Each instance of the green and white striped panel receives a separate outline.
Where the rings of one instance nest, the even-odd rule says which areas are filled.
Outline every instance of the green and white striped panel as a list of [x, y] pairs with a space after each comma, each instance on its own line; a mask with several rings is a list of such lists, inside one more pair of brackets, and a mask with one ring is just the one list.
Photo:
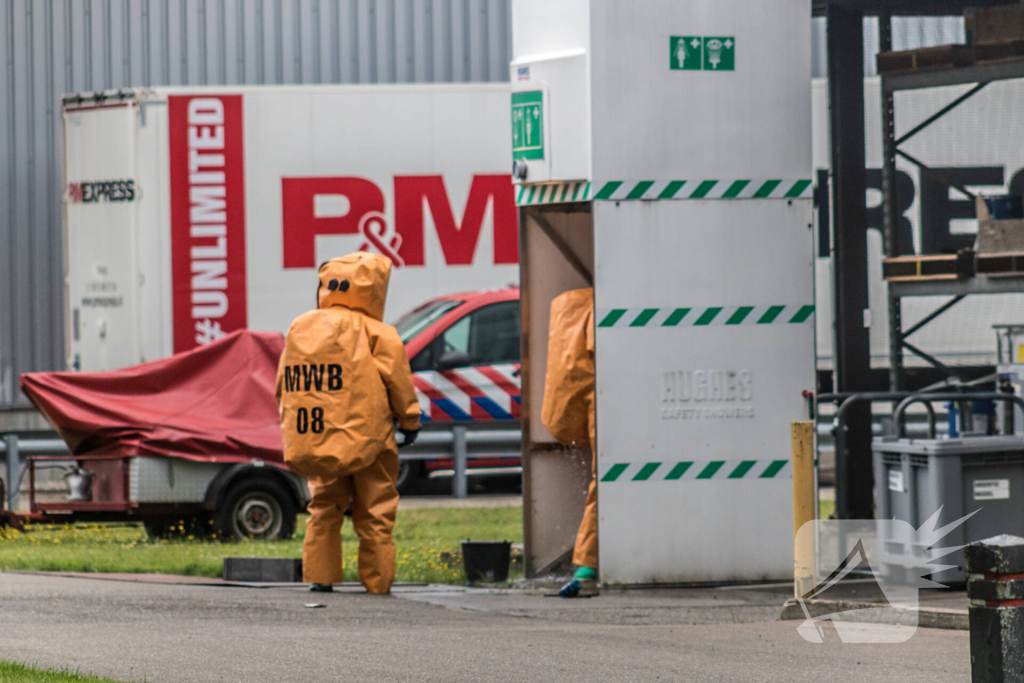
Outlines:
[[683, 481], [755, 479], [787, 479], [792, 477], [790, 461], [783, 459], [773, 460], [705, 460], [662, 462], [618, 463], [600, 464], [598, 471], [599, 481], [607, 483], [658, 481]]
[[666, 308], [614, 308], [597, 310], [597, 328], [609, 328], [701, 327], [707, 326], [802, 324], [811, 321], [814, 313], [814, 305], [763, 305]]
[[729, 180], [674, 180], [654, 181], [648, 180], [546, 183], [523, 185], [518, 188], [516, 199], [517, 206], [600, 200], [616, 201], [631, 200], [731, 199], [810, 199], [813, 191], [812, 181], [808, 179], [733, 179]]
[[521, 206], [560, 203], [589, 201], [593, 199], [591, 182], [581, 182], [551, 183], [523, 185], [517, 189], [516, 200], [517, 205]]

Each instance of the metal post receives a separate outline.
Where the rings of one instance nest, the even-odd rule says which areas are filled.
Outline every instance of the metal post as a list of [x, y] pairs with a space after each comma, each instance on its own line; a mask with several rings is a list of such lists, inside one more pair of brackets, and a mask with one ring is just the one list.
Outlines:
[[19, 493], [18, 495], [21, 465], [18, 438], [17, 434], [8, 434], [4, 437], [6, 446], [7, 482], [7, 501], [8, 509], [13, 512], [17, 512]]
[[798, 534], [805, 523], [813, 521], [817, 516], [814, 506], [814, 435], [815, 423], [811, 421], [791, 423], [794, 530], [795, 539], [794, 550], [794, 596], [800, 598], [812, 591], [815, 586], [815, 534]]
[[[864, 311], [868, 308], [866, 179], [865, 152], [863, 44], [863, 13], [838, 3], [829, 3], [827, 11], [828, 64], [831, 132], [833, 230], [835, 389], [838, 393], [868, 390], [871, 385], [869, 331], [865, 326]], [[873, 478], [871, 454], [871, 412], [868, 403], [860, 403], [850, 408], [844, 440], [846, 454], [837, 453], [836, 512], [838, 518], [870, 519], [873, 515]]]
[[454, 471], [453, 482], [453, 496], [457, 499], [464, 499], [468, 496], [467, 467], [467, 431], [465, 426], [457, 425], [452, 428], [453, 438]]
[[[896, 148], [894, 96], [891, 92], [883, 90], [881, 99], [882, 145], [883, 152], [882, 185], [884, 252], [887, 258], [899, 256], [899, 224], [900, 218], [896, 179]], [[894, 392], [902, 390], [904, 382], [903, 343], [905, 336], [902, 330], [901, 298], [891, 293], [887, 295], [888, 307], [889, 347], [889, 389]], [[884, 52], [892, 51], [891, 16], [886, 12], [879, 14], [879, 36], [880, 50]]]

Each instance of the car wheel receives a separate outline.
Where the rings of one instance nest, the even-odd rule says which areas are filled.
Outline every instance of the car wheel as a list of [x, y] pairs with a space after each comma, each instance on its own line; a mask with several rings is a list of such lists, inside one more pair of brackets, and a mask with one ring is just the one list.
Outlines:
[[291, 495], [281, 483], [267, 478], [246, 478], [232, 485], [219, 503], [215, 516], [215, 527], [220, 540], [281, 539], [292, 538], [295, 529], [296, 513], [295, 505]]
[[407, 494], [414, 491], [418, 483], [422, 469], [422, 462], [418, 460], [401, 460], [400, 462], [398, 475], [395, 484], [396, 488], [400, 494]]

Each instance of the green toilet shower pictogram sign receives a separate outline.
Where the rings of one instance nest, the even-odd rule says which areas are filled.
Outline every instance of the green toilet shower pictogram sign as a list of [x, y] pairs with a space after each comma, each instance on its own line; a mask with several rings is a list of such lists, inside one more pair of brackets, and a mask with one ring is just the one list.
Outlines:
[[735, 71], [735, 38], [731, 36], [671, 36], [670, 41], [670, 70]]
[[539, 91], [513, 92], [511, 114], [513, 155], [514, 159], [544, 159], [543, 102], [543, 93]]

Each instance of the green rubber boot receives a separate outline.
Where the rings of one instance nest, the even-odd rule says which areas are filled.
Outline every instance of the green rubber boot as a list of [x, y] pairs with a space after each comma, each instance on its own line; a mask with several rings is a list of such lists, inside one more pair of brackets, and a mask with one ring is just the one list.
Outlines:
[[589, 580], [596, 581], [597, 577], [596, 569], [584, 566], [580, 566], [575, 573], [574, 578], [582, 581]]

